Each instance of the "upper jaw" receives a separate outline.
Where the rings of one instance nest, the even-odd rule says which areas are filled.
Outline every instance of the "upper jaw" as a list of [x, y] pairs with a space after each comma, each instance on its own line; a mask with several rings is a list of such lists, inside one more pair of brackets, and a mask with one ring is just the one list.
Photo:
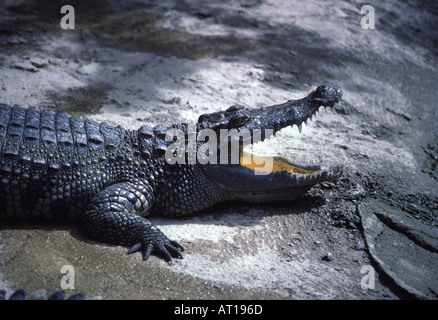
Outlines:
[[[282, 156], [266, 157], [252, 155], [244, 161], [245, 153], [243, 149], [245, 145], [262, 141], [283, 128], [292, 125], [297, 125], [300, 130], [301, 125], [314, 115], [321, 106], [332, 107], [341, 100], [342, 93], [341, 88], [324, 85], [314, 90], [305, 98], [298, 100], [290, 100], [283, 104], [262, 108], [254, 109], [236, 105], [229, 108], [225, 111], [202, 115], [198, 122], [198, 129], [212, 129], [219, 134], [223, 130], [235, 129], [226, 142], [230, 145], [234, 142], [239, 141], [239, 154], [240, 158], [237, 164], [229, 160], [228, 164], [209, 165], [205, 167], [206, 174], [224, 189], [231, 191], [238, 191], [237, 194], [244, 194], [250, 198], [249, 192], [261, 192], [265, 194], [271, 194], [272, 198], [291, 199], [299, 193], [290, 190], [304, 190], [320, 182], [337, 180], [343, 173], [343, 166], [299, 165]], [[250, 139], [242, 137], [242, 133], [246, 130]]]
[[[253, 137], [254, 130], [261, 130], [261, 142], [267, 137], [266, 130], [271, 129], [273, 134], [285, 127], [293, 125], [301, 126], [303, 122], [307, 122], [321, 106], [328, 107], [332, 107], [341, 100], [342, 95], [342, 91], [339, 87], [326, 85], [323, 85], [318, 87], [305, 98], [298, 100], [290, 100], [283, 104], [260, 108], [249, 108], [239, 105], [235, 105], [224, 111], [201, 115], [198, 120], [198, 129], [214, 129], [218, 134], [220, 130], [225, 129], [229, 130], [236, 129], [239, 133], [247, 129]], [[247, 143], [253, 143], [256, 141], [250, 141]]]
[[[208, 129], [214, 130], [218, 136], [222, 137], [223, 131], [228, 134], [228, 139], [225, 134], [225, 140], [221, 139], [218, 145], [217, 155], [222, 151], [221, 144], [226, 143], [230, 146], [234, 146], [237, 141], [239, 146], [239, 155], [242, 156], [244, 145], [253, 144], [262, 141], [270, 137], [283, 128], [294, 125], [296, 125], [301, 133], [302, 123], [307, 123], [318, 110], [322, 106], [331, 108], [342, 99], [342, 89], [336, 86], [322, 85], [318, 87], [307, 96], [299, 100], [290, 100], [285, 103], [262, 108], [249, 108], [239, 105], [234, 105], [224, 111], [201, 115], [198, 120], [197, 126], [197, 130]], [[231, 153], [228, 158], [230, 164], [237, 164], [231, 158]]]

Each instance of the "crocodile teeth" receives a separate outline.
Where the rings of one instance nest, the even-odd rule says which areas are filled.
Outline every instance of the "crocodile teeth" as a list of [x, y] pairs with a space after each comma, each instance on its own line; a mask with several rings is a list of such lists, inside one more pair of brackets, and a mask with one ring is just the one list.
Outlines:
[[298, 124], [297, 127], [298, 125], [298, 129], [301, 135], [302, 132], [302, 124]]

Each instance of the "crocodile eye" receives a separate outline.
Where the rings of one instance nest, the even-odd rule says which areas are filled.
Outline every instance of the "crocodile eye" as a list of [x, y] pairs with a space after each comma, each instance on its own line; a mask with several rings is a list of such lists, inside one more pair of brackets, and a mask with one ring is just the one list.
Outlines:
[[233, 116], [230, 121], [233, 125], [238, 125], [240, 126], [244, 124], [250, 119], [249, 116], [245, 115], [238, 114]]
[[215, 113], [205, 114], [201, 115], [198, 119], [198, 123], [208, 122], [213, 123], [218, 123], [221, 121], [222, 117], [222, 116], [221, 112], [217, 112]]

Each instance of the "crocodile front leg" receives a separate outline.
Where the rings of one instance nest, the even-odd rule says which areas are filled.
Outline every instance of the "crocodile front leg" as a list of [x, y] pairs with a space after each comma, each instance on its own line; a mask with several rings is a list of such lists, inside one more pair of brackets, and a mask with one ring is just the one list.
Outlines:
[[146, 187], [127, 183], [120, 183], [111, 186], [99, 192], [99, 194], [93, 198], [85, 211], [82, 215], [82, 221], [93, 237], [101, 241], [114, 244], [130, 246], [129, 253], [142, 251], [144, 261], [153, 253], [159, 255], [165, 259], [168, 263], [172, 264], [172, 257], [181, 258], [183, 257], [181, 253], [184, 249], [178, 242], [170, 240], [156, 227], [143, 217], [138, 215], [138, 213], [146, 214], [149, 211], [152, 199], [150, 193]]

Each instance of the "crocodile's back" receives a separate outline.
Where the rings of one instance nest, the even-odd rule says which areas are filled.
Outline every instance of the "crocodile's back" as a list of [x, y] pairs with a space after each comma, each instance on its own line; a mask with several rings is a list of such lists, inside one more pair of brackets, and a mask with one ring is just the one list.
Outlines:
[[117, 168], [111, 168], [111, 162], [108, 158], [114, 158], [124, 144], [126, 133], [125, 129], [112, 127], [106, 123], [98, 123], [93, 120], [47, 110], [41, 111], [35, 108], [27, 109], [21, 106], [12, 107], [1, 103], [0, 108], [0, 218], [42, 216], [50, 218], [57, 217], [63, 218], [72, 217], [82, 211], [88, 199], [110, 183], [117, 174]]

